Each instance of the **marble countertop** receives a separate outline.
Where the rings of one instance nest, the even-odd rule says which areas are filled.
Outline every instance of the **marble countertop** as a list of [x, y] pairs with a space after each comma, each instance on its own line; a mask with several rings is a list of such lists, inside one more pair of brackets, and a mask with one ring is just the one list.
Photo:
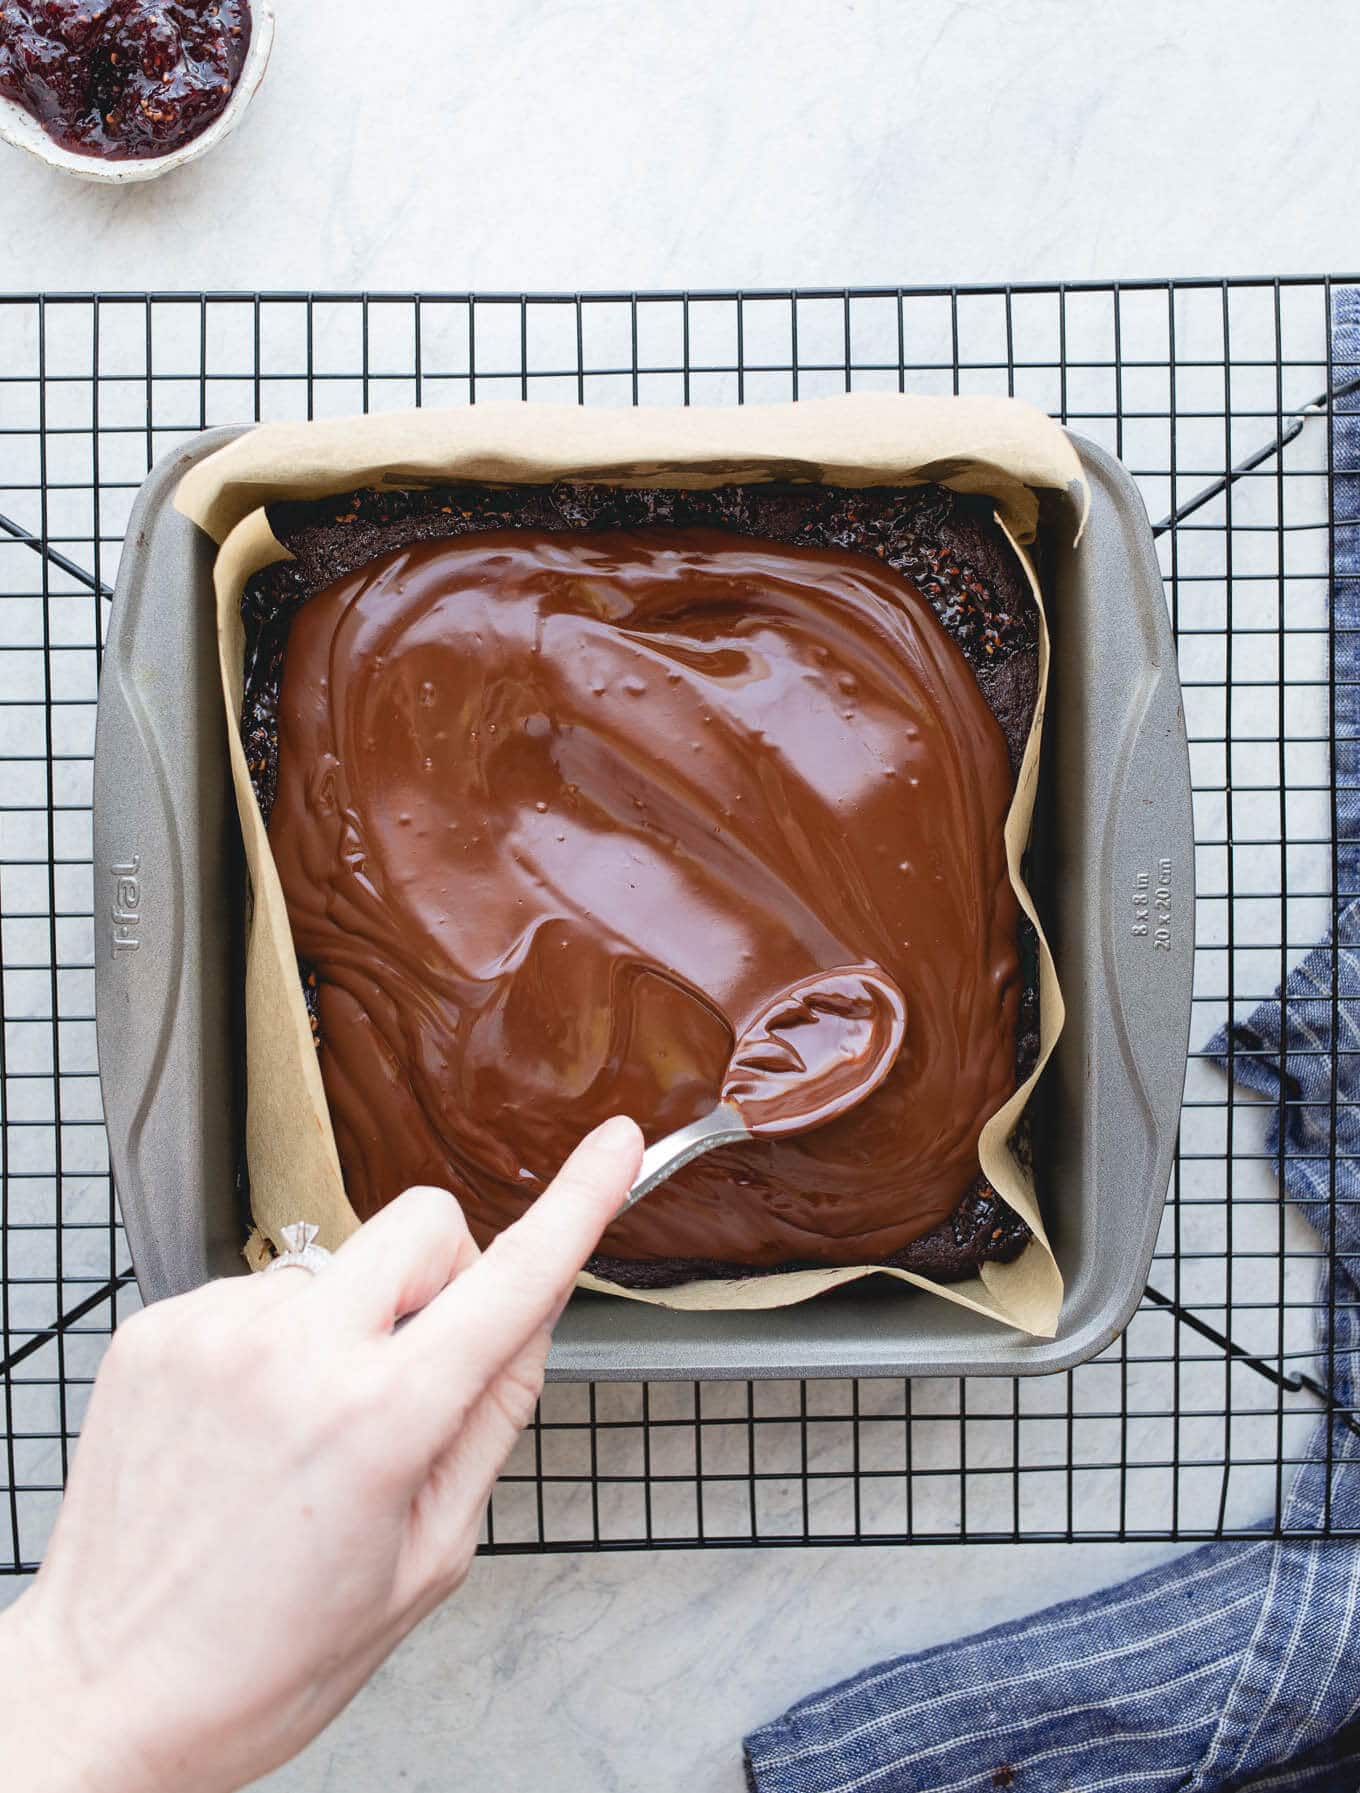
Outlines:
[[[1360, 266], [1350, 119], [1360, 13], [1346, 0], [1288, 9], [1267, 0], [1145, 0], [1141, 7], [1082, 7], [1070, 0], [698, 0], [683, 9], [610, 0], [404, 0], [401, 8], [281, 0], [273, 67], [240, 133], [199, 165], [127, 192], [85, 186], [0, 151], [0, 285], [8, 289], [645, 289], [1339, 271]], [[278, 1793], [370, 1793], [371, 1788], [739, 1793], [739, 1735], [799, 1696], [886, 1654], [930, 1644], [1151, 1564], [1169, 1545], [747, 1550], [479, 1561], [465, 1592], [406, 1645], [329, 1733], [267, 1784]]]
[[395, 1655], [342, 1718], [298, 1760], [260, 1785], [273, 1793], [373, 1793], [377, 1786], [416, 1793], [446, 1793], [456, 1786], [497, 1793], [743, 1793], [740, 1736], [805, 1694], [905, 1649], [927, 1647], [1136, 1572], [1173, 1553], [1168, 1547], [1032, 1546], [683, 1551], [664, 1556], [560, 1557], [481, 1560], [461, 1594]]
[[7, 151], [0, 181], [0, 282], [7, 288], [550, 289], [761, 286], [1330, 271], [1360, 261], [1360, 223], [1349, 191], [1351, 84], [1360, 20], [1347, 0], [1284, 9], [1265, 0], [1144, 0], [1137, 8], [1041, 0], [694, 0], [681, 10], [627, 0], [404, 0], [396, 11], [361, 0], [279, 0], [276, 48], [263, 86], [239, 132], [208, 158], [155, 183], [114, 193], [53, 174]]

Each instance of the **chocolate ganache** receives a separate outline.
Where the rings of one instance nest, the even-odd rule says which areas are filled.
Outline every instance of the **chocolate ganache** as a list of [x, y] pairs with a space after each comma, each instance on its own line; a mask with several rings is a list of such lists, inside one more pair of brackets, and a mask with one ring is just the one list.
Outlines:
[[1006, 740], [966, 661], [914, 585], [890, 567], [852, 550], [787, 546], [710, 527], [501, 531], [410, 544], [337, 579], [293, 616], [278, 701], [277, 792], [269, 828], [298, 952], [316, 979], [325, 1084], [350, 1200], [366, 1216], [413, 1181], [452, 1186], [482, 1243], [524, 1209], [584, 1131], [612, 1112], [636, 1114], [652, 1140], [706, 1112], [718, 1097], [738, 1042], [780, 991], [840, 967], [870, 967], [905, 998], [901, 1049], [871, 1097], [811, 1132], [760, 1138], [696, 1161], [605, 1235], [606, 1261], [717, 1261], [755, 1266], [880, 1262], [948, 1219], [976, 1186], [978, 1132], [1014, 1089], [1021, 976], [1003, 833], [1014, 782]]
[[736, 1108], [752, 1134], [768, 1137], [807, 1131], [847, 1112], [882, 1084], [901, 1048], [905, 1024], [905, 1002], [899, 989], [875, 966], [855, 966], [820, 972], [780, 991], [740, 1028], [721, 1087], [721, 1102]]

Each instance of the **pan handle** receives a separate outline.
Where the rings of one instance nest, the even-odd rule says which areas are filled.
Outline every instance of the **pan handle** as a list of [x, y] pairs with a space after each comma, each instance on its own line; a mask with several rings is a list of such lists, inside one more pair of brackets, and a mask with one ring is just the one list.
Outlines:
[[111, 1164], [142, 1294], [148, 1300], [193, 1287], [238, 1261], [232, 1102], [221, 1097], [237, 1076], [232, 1049], [232, 961], [240, 906], [231, 893], [223, 714], [212, 611], [200, 595], [211, 590], [212, 543], [170, 503], [183, 471], [218, 441], [202, 439], [159, 462], [143, 487], [129, 523], [102, 668], [96, 730], [93, 801], [93, 897], [97, 1051]]
[[1145, 700], [1131, 727], [1123, 755], [1121, 789], [1116, 795], [1102, 855], [1108, 922], [1106, 934], [1107, 974], [1115, 996], [1115, 1029], [1159, 1146], [1169, 1121], [1173, 1135], [1185, 1082], [1194, 956], [1195, 872], [1187, 748], [1179, 685], [1173, 671], [1162, 668], [1145, 694]]
[[[1195, 859], [1192, 791], [1188, 743], [1175, 643], [1165, 602], [1152, 601], [1137, 608], [1143, 633], [1143, 671], [1124, 713], [1120, 738], [1112, 753], [1109, 792], [1100, 848], [1102, 955], [1114, 1034], [1147, 1129], [1149, 1157], [1145, 1175], [1168, 1178], [1185, 1082], [1193, 993], [1195, 914]], [[1129, 579], [1161, 598], [1162, 584], [1153, 538], [1140, 499], [1123, 469], [1098, 450], [1086, 456], [1092, 479], [1117, 477], [1125, 486], [1123, 551]], [[1101, 592], [1102, 602], [1119, 602], [1120, 591]]]

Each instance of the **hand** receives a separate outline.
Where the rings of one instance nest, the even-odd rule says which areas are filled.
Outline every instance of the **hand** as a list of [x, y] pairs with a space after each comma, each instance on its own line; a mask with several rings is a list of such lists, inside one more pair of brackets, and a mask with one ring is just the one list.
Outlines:
[[32, 1589], [0, 1622], [0, 1785], [37, 1793], [229, 1793], [290, 1758], [338, 1713], [398, 1642], [465, 1579], [492, 1484], [539, 1397], [550, 1333], [578, 1272], [636, 1176], [643, 1141], [634, 1123], [617, 1118], [588, 1136], [535, 1207], [480, 1255], [452, 1196], [434, 1189], [410, 1189], [359, 1231], [315, 1277], [300, 1269], [224, 1281], [144, 1311], [118, 1330], [99, 1375], [48, 1558]]

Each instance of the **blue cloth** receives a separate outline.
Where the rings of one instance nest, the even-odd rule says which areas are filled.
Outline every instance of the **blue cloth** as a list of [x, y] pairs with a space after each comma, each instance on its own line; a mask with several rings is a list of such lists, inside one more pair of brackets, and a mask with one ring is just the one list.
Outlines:
[[[1014, 1787], [1017, 1793], [1082, 1793], [1126, 1788], [1135, 1793], [1219, 1793], [1246, 1788], [1352, 1793], [1360, 1786], [1360, 1542], [1306, 1534], [1360, 1530], [1360, 1434], [1346, 1423], [1360, 1391], [1360, 925], [1360, 860], [1360, 397], [1360, 391], [1336, 400], [1333, 430], [1336, 518], [1334, 566], [1332, 621], [1337, 681], [1333, 712], [1337, 905], [1335, 932], [1293, 970], [1283, 991], [1209, 1044], [1239, 1082], [1273, 1099], [1269, 1149], [1280, 1153], [1286, 1189], [1333, 1251], [1323, 1271], [1316, 1375], [1334, 1397], [1286, 1500], [1279, 1530], [1291, 1535], [1210, 1545], [1130, 1582], [955, 1644], [882, 1664], [798, 1705], [746, 1739], [747, 1779], [754, 1793], [958, 1793]], [[1343, 288], [1333, 297], [1332, 388], [1338, 393], [1360, 374], [1360, 290]]]

